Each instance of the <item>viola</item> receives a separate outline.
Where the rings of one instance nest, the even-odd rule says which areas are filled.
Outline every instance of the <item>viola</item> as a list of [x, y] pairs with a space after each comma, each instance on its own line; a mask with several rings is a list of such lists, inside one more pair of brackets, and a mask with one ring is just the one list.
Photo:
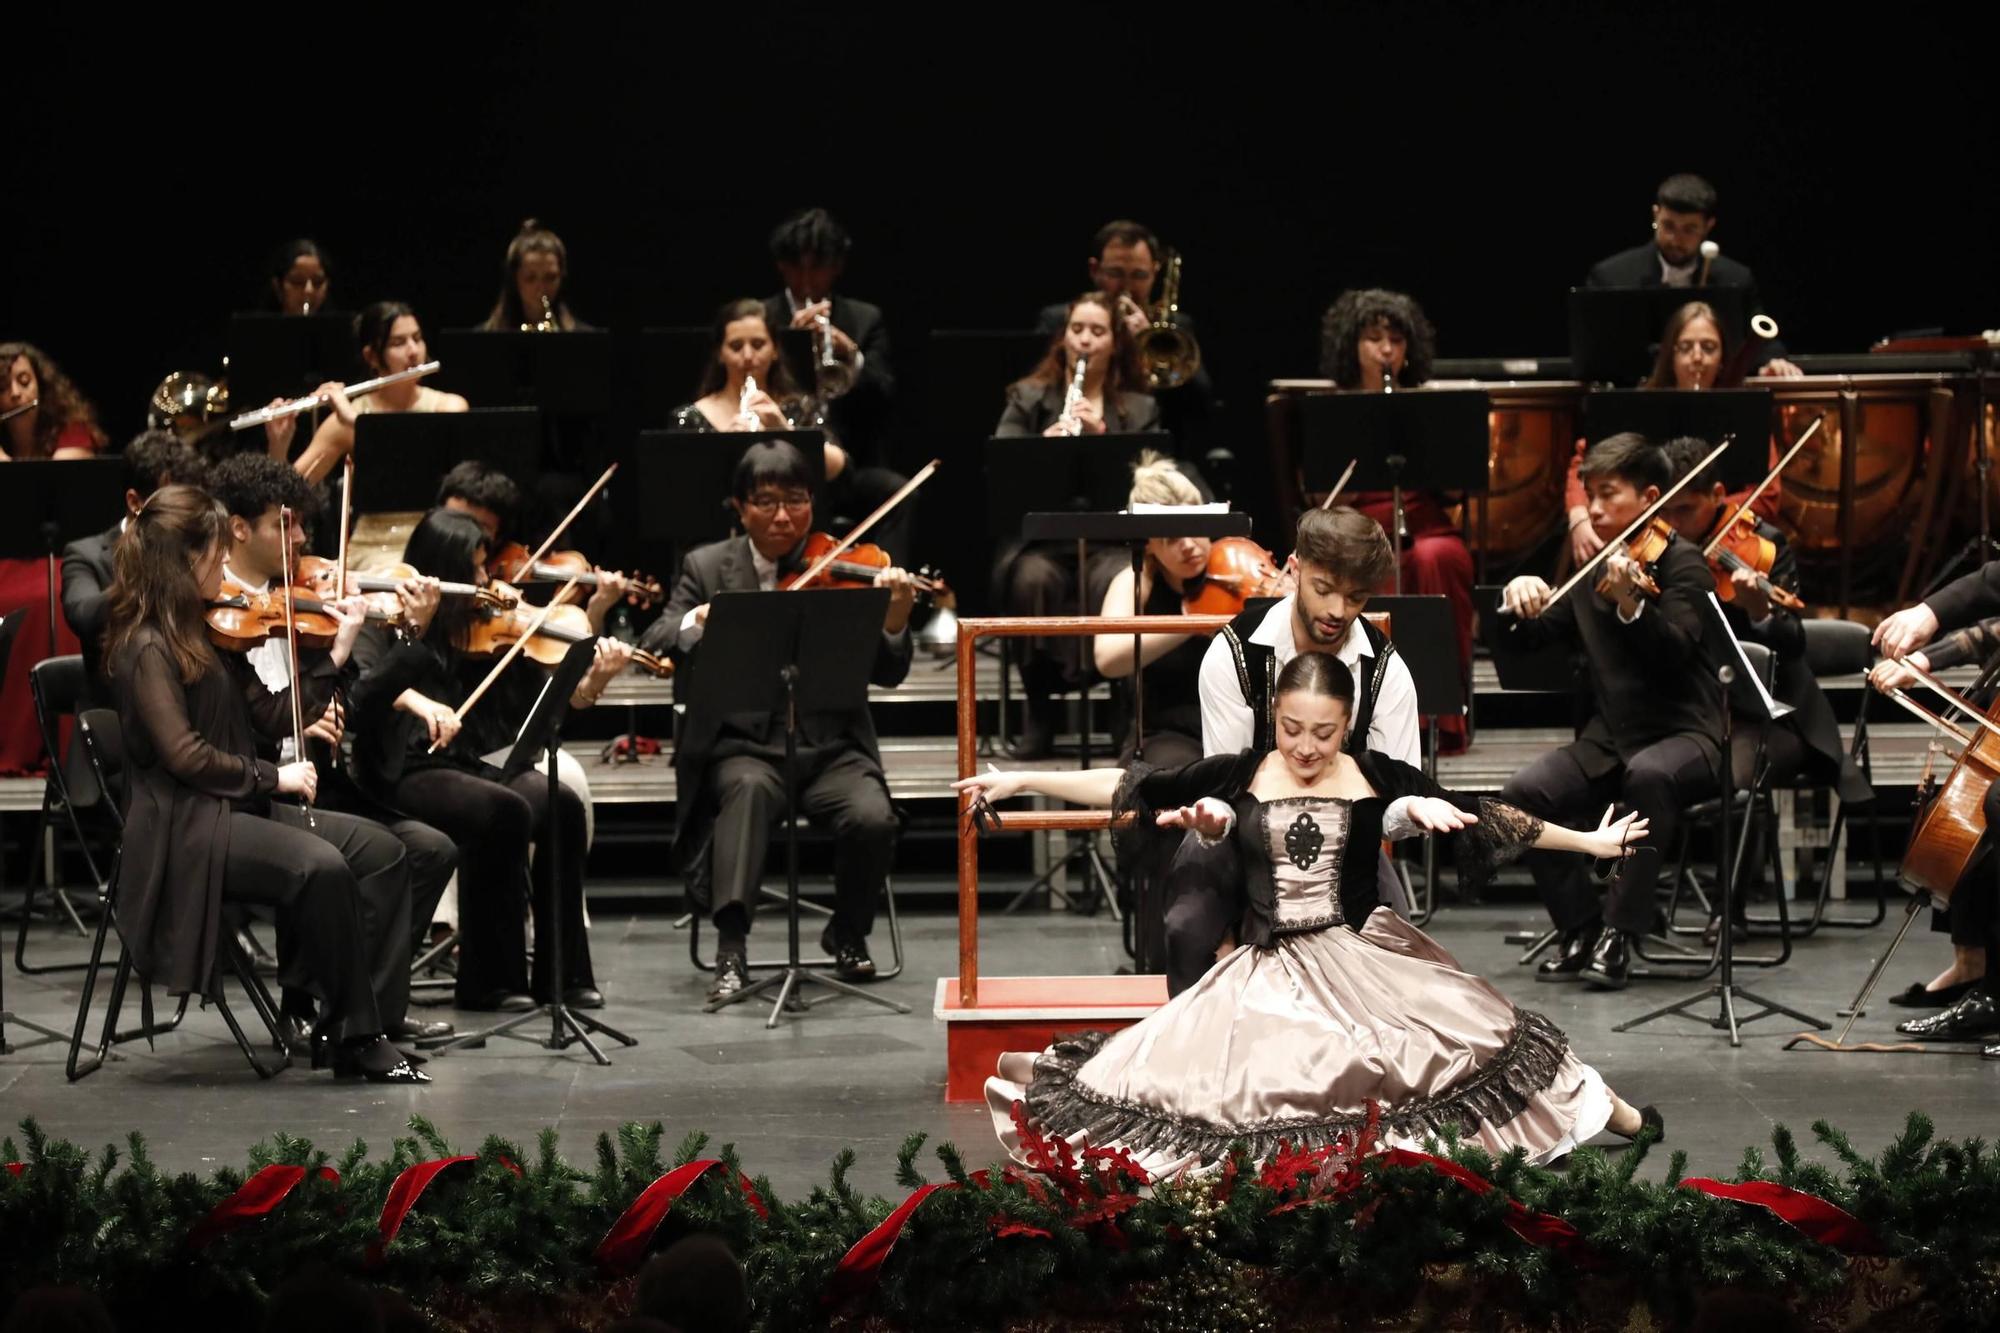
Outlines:
[[[497, 593], [514, 595], [509, 605], [483, 605], [470, 622], [465, 652], [474, 656], [498, 655], [521, 642], [521, 654], [547, 667], [560, 664], [574, 644], [599, 637], [590, 625], [586, 611], [572, 603], [539, 609], [520, 603], [517, 591], [505, 584], [495, 584]], [[673, 663], [644, 650], [634, 650], [633, 663], [658, 678], [672, 676]]]
[[[798, 584], [781, 577], [780, 585], [788, 590], [799, 588], [872, 588], [880, 572], [895, 563], [884, 549], [869, 543], [856, 543], [847, 547], [839, 557], [829, 562], [808, 583]], [[840, 542], [829, 533], [816, 532], [809, 535], [798, 557], [801, 567], [812, 567]], [[920, 602], [950, 595], [950, 589], [936, 571], [926, 568], [911, 575]]]
[[[582, 552], [570, 550], [548, 552], [539, 559], [533, 559], [530, 551], [518, 542], [509, 542], [488, 558], [488, 566], [512, 583], [533, 582], [565, 583], [574, 578], [579, 587], [595, 590], [599, 583], [596, 567]], [[664, 597], [664, 591], [657, 579], [645, 574], [633, 574], [624, 598], [628, 603], [641, 608], [649, 607]]]
[[[1654, 517], [1644, 527], [1627, 539], [1623, 545], [1624, 553], [1641, 567], [1635, 582], [1637, 589], [1647, 596], [1658, 597], [1661, 591], [1652, 576], [1652, 569], [1662, 557], [1675, 536], [1675, 530], [1664, 518]], [[1612, 598], [1608, 577], [1597, 581], [1596, 591], [1608, 600]]]
[[1775, 584], [1769, 577], [1774, 565], [1777, 547], [1774, 542], [1758, 534], [1755, 516], [1739, 511], [1735, 518], [1704, 551], [1716, 577], [1718, 598], [1723, 601], [1733, 601], [1737, 594], [1737, 585], [1733, 576], [1738, 569], [1750, 569], [1757, 575], [1756, 585], [1772, 604], [1797, 612], [1805, 609], [1805, 602], [1794, 593]]
[[1188, 614], [1237, 616], [1251, 598], [1284, 596], [1289, 590], [1286, 577], [1271, 553], [1248, 537], [1223, 537], [1212, 542], [1203, 579], [1194, 594], [1184, 598], [1183, 611]]

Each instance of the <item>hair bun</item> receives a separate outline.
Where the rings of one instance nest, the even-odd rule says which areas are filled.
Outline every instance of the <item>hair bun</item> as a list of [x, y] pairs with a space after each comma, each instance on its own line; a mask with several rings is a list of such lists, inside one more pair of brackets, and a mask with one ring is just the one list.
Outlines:
[[520, 223], [519, 233], [524, 235], [544, 229], [537, 217], [529, 216]]

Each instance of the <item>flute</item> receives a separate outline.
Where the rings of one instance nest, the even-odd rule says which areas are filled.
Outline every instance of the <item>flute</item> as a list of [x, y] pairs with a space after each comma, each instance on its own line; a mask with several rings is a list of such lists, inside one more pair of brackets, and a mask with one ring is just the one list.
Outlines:
[[[250, 411], [231, 419], [229, 424], [232, 431], [241, 431], [305, 412], [323, 404], [325, 400], [316, 394], [279, 404]], [[442, 363], [434, 360], [410, 369], [347, 386], [344, 391], [349, 399], [364, 396], [385, 387], [425, 377], [439, 370]]]

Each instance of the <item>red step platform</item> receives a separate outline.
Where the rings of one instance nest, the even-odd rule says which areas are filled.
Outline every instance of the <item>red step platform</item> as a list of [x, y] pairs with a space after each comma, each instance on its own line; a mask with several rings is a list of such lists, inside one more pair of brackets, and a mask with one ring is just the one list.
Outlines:
[[1095, 1029], [1111, 1031], [1132, 1025], [1166, 1002], [1166, 978], [1158, 975], [1114, 976], [980, 977], [976, 1006], [962, 1004], [957, 976], [938, 979], [933, 1015], [947, 1026], [947, 1102], [980, 1101], [985, 1080], [994, 1074], [999, 1056], [1008, 1051], [1041, 1051], [1059, 1034]]

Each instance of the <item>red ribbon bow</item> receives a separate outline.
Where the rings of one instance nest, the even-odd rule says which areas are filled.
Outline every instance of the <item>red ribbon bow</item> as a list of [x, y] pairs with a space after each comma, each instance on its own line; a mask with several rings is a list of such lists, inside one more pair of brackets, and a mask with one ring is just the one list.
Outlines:
[[[303, 1166], [274, 1164], [258, 1171], [191, 1229], [187, 1241], [189, 1248], [198, 1251], [245, 1223], [269, 1214], [306, 1178], [307, 1170]], [[316, 1174], [339, 1185], [340, 1177], [332, 1168], [320, 1167]]]
[[[379, 1238], [370, 1244], [366, 1256], [367, 1266], [377, 1267], [385, 1261], [387, 1249], [394, 1239], [407, 1215], [438, 1174], [453, 1166], [479, 1160], [475, 1153], [414, 1164], [400, 1173], [388, 1191], [379, 1221]], [[499, 1160], [518, 1177], [523, 1173], [517, 1164], [503, 1156]]]
[[[600, 1267], [612, 1273], [625, 1273], [639, 1267], [657, 1230], [678, 1198], [710, 1169], [724, 1164], [718, 1159], [700, 1159], [676, 1168], [650, 1184], [613, 1224], [595, 1251], [595, 1258]], [[747, 1177], [739, 1173], [737, 1183], [747, 1202], [760, 1218], [768, 1217], [768, 1210]]]

